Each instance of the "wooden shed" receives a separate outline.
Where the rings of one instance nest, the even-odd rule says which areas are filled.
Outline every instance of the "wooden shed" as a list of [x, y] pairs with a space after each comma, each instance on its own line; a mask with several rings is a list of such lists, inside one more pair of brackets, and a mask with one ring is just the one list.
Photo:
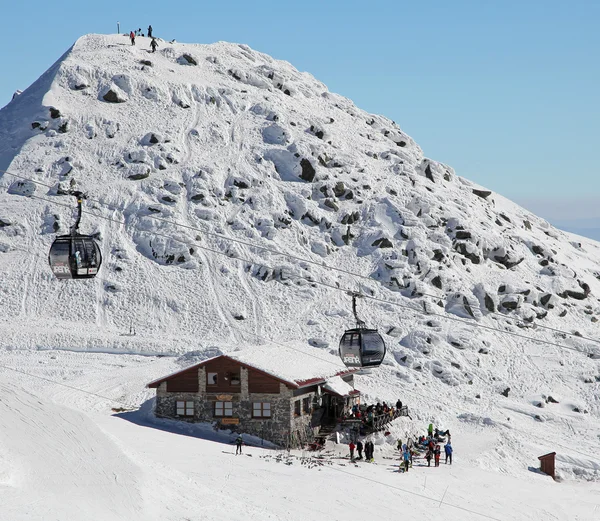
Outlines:
[[556, 452], [552, 452], [539, 457], [541, 467], [540, 468], [542, 472], [550, 476], [555, 480], [555, 458]]

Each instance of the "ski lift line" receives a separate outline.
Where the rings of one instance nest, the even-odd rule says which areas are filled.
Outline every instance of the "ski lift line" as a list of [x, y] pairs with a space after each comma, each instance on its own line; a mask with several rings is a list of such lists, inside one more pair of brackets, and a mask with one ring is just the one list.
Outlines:
[[[179, 227], [202, 233], [206, 235], [215, 237], [265, 251], [302, 262], [305, 262], [323, 268], [373, 282], [374, 278], [360, 274], [301, 257], [279, 251], [275, 249], [255, 244], [225, 235], [207, 231], [196, 227], [179, 223], [153, 215], [147, 215], [146, 217]], [[600, 344], [600, 340], [584, 336], [535, 323], [535, 327], [552, 331], [558, 333]], [[20, 176], [4, 170], [0, 170], [0, 172], [22, 179], [27, 180], [42, 186], [53, 189], [53, 185], [48, 185], [24, 176]], [[88, 200], [118, 211], [124, 211], [121, 209], [95, 199], [88, 198]], [[489, 312], [490, 315], [498, 316], [515, 322], [519, 320], [513, 317], [507, 316], [497, 312]], [[426, 296], [437, 299], [444, 300], [448, 297], [419, 292], [422, 296]], [[126, 225], [126, 222], [119, 221], [104, 217], [103, 218], [122, 225]], [[100, 216], [84, 210], [84, 212], [99, 218]], [[52, 202], [32, 195], [29, 197], [40, 199], [48, 202]], [[54, 203], [64, 206], [70, 207], [70, 206], [60, 203]], [[159, 234], [155, 232], [147, 232], [150, 233]]]
[[[539, 343], [546, 344], [561, 348], [566, 349], [583, 354], [578, 350], [572, 347], [544, 340], [538, 339], [517, 333], [505, 331], [482, 324], [469, 322], [461, 319], [457, 317], [453, 317], [434, 312], [417, 309], [407, 305], [364, 294], [361, 294], [362, 298], [369, 299], [381, 303], [393, 305], [401, 308], [408, 309], [416, 313], [428, 316], [434, 316], [452, 321], [458, 322], [465, 325], [465, 326], [477, 328], [477, 327], [498, 333], [517, 337]], [[312, 282], [340, 291], [346, 291], [346, 290], [323, 282], [311, 280]]]
[[25, 375], [30, 377], [39, 379], [48, 382], [77, 391], [83, 393], [101, 398], [124, 406], [129, 409], [134, 409], [138, 407], [128, 403], [123, 402], [117, 399], [115, 399], [105, 396], [73, 386], [54, 380], [30, 373], [8, 366], [0, 365], [0, 369], [1, 368]]
[[[471, 327], [477, 327], [503, 334], [510, 335], [542, 344], [546, 344], [580, 353], [580, 351], [574, 348], [545, 340], [540, 340], [529, 336], [502, 330], [481, 324], [468, 322], [458, 318], [427, 311], [422, 311], [407, 305], [394, 302], [368, 295], [362, 293], [362, 297], [386, 304], [390, 304], [399, 307], [418, 313], [458, 322]], [[150, 232], [133, 225], [133, 227], [143, 232], [148, 233], [177, 241], [187, 245], [193, 245], [200, 249], [229, 258], [238, 260], [272, 269], [271, 267], [264, 264], [246, 259], [236, 255], [235, 256], [197, 244], [154, 231]], [[355, 293], [355, 292], [317, 280], [299, 275], [298, 277], [310, 283], [321, 285], [325, 287], [346, 293]], [[125, 223], [109, 217], [98, 215], [88, 211], [83, 212], [118, 224], [124, 225]], [[71, 207], [63, 203], [48, 200], [38, 196], [31, 195], [30, 197], [38, 199], [48, 203], [67, 207]]]
[[[283, 252], [276, 249], [260, 245], [218, 233], [210, 232], [200, 228], [173, 221], [150, 214], [145, 217], [190, 230], [202, 233], [206, 235], [226, 240], [250, 247], [265, 251], [301, 262], [305, 262], [320, 267], [347, 274], [371, 281], [374, 281], [371, 277], [355, 273], [320, 262]], [[53, 185], [48, 185], [24, 176], [20, 176], [4, 170], [0, 170], [0, 172], [22, 179], [27, 180], [44, 187], [51, 189]], [[98, 200], [87, 197], [88, 201], [95, 202], [114, 210], [123, 211], [123, 209], [113, 206]]]
[[440, 506], [444, 506], [453, 508], [476, 515], [495, 521], [504, 521], [500, 519], [490, 516], [486, 514], [450, 503], [446, 502], [442, 502], [438, 499], [403, 488], [391, 485], [387, 483], [353, 473], [331, 466], [324, 467], [325, 468], [346, 474], [354, 477], [360, 479], [381, 485], [394, 490], [403, 492], [424, 499], [435, 502]]
[[[408, 305], [376, 297], [362, 293], [362, 298], [369, 299], [380, 303], [387, 304], [410, 310], [416, 313], [428, 316], [435, 316], [447, 320], [458, 322], [468, 327], [480, 328], [498, 333], [516, 337], [538, 343], [545, 344], [560, 348], [569, 350], [583, 354], [578, 350], [572, 347], [545, 340], [538, 339], [517, 333], [502, 330], [474, 322], [469, 322], [459, 318], [423, 310], [420, 310]], [[197, 244], [197, 243], [176, 238], [159, 232], [143, 230], [134, 224], [133, 227], [144, 233], [162, 237], [176, 241], [187, 245], [191, 245], [203, 250], [223, 256], [229, 259], [234, 259], [242, 261], [271, 269], [268, 265], [241, 257], [238, 255], [233, 255]], [[311, 283], [346, 293], [357, 293], [354, 291], [313, 279], [302, 275], [296, 277]], [[83, 210], [83, 213], [121, 225], [125, 225], [125, 222], [114, 219]], [[69, 205], [37, 196], [32, 195], [28, 197], [43, 201], [47, 203], [71, 208]], [[351, 271], [346, 273], [352, 275]], [[372, 283], [374, 279], [369, 279]]]

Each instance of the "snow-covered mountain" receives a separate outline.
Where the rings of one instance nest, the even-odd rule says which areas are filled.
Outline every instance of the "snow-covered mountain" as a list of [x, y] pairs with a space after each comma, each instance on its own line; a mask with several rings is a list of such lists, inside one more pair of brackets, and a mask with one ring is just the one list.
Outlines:
[[[574, 439], [589, 459], [569, 453], [559, 464], [564, 478], [600, 480], [598, 421], [600, 414], [600, 346], [597, 341], [600, 287], [599, 243], [562, 232], [503, 197], [458, 176], [451, 167], [427, 158], [419, 146], [390, 119], [363, 111], [306, 73], [241, 44], [196, 45], [162, 42], [154, 54], [143, 37], [133, 47], [125, 36], [88, 35], [81, 38], [37, 81], [0, 111], [0, 168], [22, 178], [0, 173], [0, 346], [4, 349], [48, 349], [174, 355], [217, 348], [225, 351], [268, 341], [308, 343], [318, 349], [336, 350], [340, 334], [354, 322], [345, 288], [376, 298], [359, 300], [360, 317], [383, 333], [389, 349], [384, 365], [371, 376], [359, 378], [358, 386], [371, 400], [405, 396], [417, 420], [434, 421], [471, 433], [493, 429], [494, 445], [472, 461], [475, 465], [520, 474], [544, 451], [559, 450], [552, 440]], [[72, 188], [88, 193], [81, 231], [98, 234], [105, 262], [96, 280], [60, 282], [50, 273], [46, 257], [55, 233], [66, 233], [73, 220], [75, 198], [63, 194]], [[514, 454], [503, 451], [508, 439]]]

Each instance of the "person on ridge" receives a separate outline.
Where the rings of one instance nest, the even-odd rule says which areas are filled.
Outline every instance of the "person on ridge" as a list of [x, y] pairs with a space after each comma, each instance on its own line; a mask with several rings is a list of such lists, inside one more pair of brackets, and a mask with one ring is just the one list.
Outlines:
[[450, 462], [451, 465], [452, 463], [452, 457], [453, 449], [450, 442], [449, 442], [444, 446], [445, 450], [445, 463], [448, 464], [448, 459]]
[[148, 31], [147, 33], [149, 38], [152, 38], [152, 33], [153, 29], [151, 25], [148, 26]]
[[350, 460], [353, 461], [354, 461], [354, 451], [356, 446], [352, 440], [349, 445], [350, 455]]
[[131, 30], [129, 37], [130, 35], [131, 44], [134, 45], [135, 45], [135, 33], [132, 31]]
[[158, 45], [155, 38], [152, 38], [150, 45], [150, 46], [151, 47], [153, 54], [158, 46]]
[[428, 429], [428, 436], [431, 438], [433, 435], [433, 425], [434, 424], [430, 423]]
[[237, 438], [235, 444], [236, 442], [236, 455], [240, 454], [242, 454], [242, 450], [243, 440], [241, 433]]

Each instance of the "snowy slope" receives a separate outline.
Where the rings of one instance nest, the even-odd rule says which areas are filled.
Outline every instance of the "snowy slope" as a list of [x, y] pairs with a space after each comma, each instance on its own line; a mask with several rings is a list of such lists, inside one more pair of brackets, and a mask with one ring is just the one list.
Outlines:
[[[544, 519], [597, 520], [600, 498], [597, 483], [556, 483], [547, 477], [526, 469], [533, 461], [518, 465], [509, 454], [518, 447], [515, 439], [502, 438], [501, 426], [460, 424], [453, 426], [454, 465], [428, 469], [417, 459], [408, 474], [399, 474], [395, 439], [415, 427], [409, 420], [397, 420], [390, 436], [375, 438], [375, 464], [350, 465], [346, 445], [328, 446], [321, 461], [308, 459], [312, 453], [272, 451], [253, 446], [256, 440], [248, 438], [244, 453], [252, 456], [235, 457], [232, 442], [236, 436], [151, 418], [146, 402], [140, 411], [111, 414], [111, 407], [127, 406], [136, 386], [141, 389], [144, 382], [175, 368], [175, 359], [117, 355], [58, 352], [13, 351], [5, 353], [4, 362], [34, 377], [3, 370], [0, 424], [0, 497], [3, 506], [1, 518], [15, 521], [48, 520], [131, 519], [180, 521], [201, 519], [264, 520], [299, 520], [323, 518], [342, 521], [351, 516], [366, 518], [432, 520], [442, 518], [452, 521], [493, 519], [510, 520]], [[506, 455], [497, 460], [490, 449], [500, 438]], [[565, 433], [564, 444], [580, 444], [577, 436]], [[152, 395], [147, 389], [145, 396], [137, 395], [141, 403]], [[589, 463], [589, 458], [579, 457], [581, 465]], [[515, 418], [518, 426], [527, 424]], [[537, 449], [547, 450], [543, 442]]]
[[[134, 48], [124, 36], [87, 35], [78, 40], [40, 79], [0, 111], [0, 168], [27, 179], [0, 173], [0, 357], [18, 364], [16, 349], [35, 368], [48, 349], [110, 353], [115, 361], [132, 359], [119, 353], [186, 355], [154, 372], [113, 372], [103, 361], [93, 379], [69, 357], [63, 370], [83, 387], [102, 394], [102, 377], [128, 402], [138, 406], [147, 398], [144, 383], [212, 355], [276, 341], [282, 362], [293, 359], [294, 345], [307, 345], [317, 355], [335, 351], [340, 333], [353, 323], [348, 295], [327, 286], [364, 292], [381, 300], [359, 300], [359, 315], [383, 333], [389, 349], [384, 365], [370, 377], [359, 377], [357, 384], [369, 400], [402, 398], [414, 412], [415, 426], [434, 421], [459, 433], [469, 444], [462, 449], [469, 472], [503, 473], [525, 484], [542, 479], [527, 470], [543, 452], [558, 451], [560, 476], [587, 495], [586, 480], [600, 481], [600, 347], [597, 341], [600, 286], [599, 243], [562, 232], [504, 198], [457, 176], [452, 168], [425, 157], [418, 145], [391, 120], [364, 112], [304, 72], [240, 44], [195, 45], [161, 42], [157, 53], [150, 53], [143, 37]], [[104, 262], [100, 276], [91, 281], [59, 282], [51, 275], [45, 258], [55, 233], [65, 233], [72, 222], [74, 199], [60, 194], [72, 186], [89, 195], [81, 230], [100, 235]], [[115, 424], [75, 392], [48, 398], [59, 403], [39, 406], [48, 416], [61, 416], [64, 405], [93, 416], [95, 425]], [[115, 449], [82, 422], [84, 434], [112, 455]], [[54, 425], [47, 443], [62, 437]], [[23, 460], [16, 469], [28, 468], [32, 460]], [[133, 472], [137, 459], [121, 471]], [[38, 406], [26, 401], [32, 416]], [[499, 483], [482, 478], [489, 488]], [[524, 337], [546, 340], [542, 345]]]

